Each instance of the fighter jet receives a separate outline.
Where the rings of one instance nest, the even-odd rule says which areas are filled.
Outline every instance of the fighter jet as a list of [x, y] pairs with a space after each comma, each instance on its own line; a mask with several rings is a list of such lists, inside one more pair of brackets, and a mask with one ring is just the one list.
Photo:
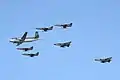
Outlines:
[[59, 46], [64, 48], [65, 46], [68, 47], [70, 46], [71, 42], [70, 40], [69, 42], [59, 43], [54, 44], [54, 45]]
[[38, 30], [43, 30], [45, 32], [49, 31], [47, 30], [52, 30], [53, 28], [53, 26], [49, 27], [45, 27], [41, 28], [35, 28]]
[[35, 35], [34, 37], [26, 37], [27, 33], [27, 31], [22, 38], [17, 37], [13, 38], [10, 39], [10, 42], [15, 43], [17, 43], [16, 47], [17, 46], [18, 46], [22, 43], [27, 42], [31, 42], [39, 40], [39, 35], [37, 31], [36, 30]]
[[23, 55], [31, 57], [38, 56], [39, 54], [39, 52], [38, 52], [34, 54], [33, 53], [29, 54], [25, 53], [21, 55]]
[[96, 61], [100, 61], [102, 63], [106, 63], [106, 62], [110, 63], [112, 58], [113, 57], [108, 57], [108, 58], [96, 59], [94, 60]]
[[15, 48], [18, 50], [28, 51], [29, 50], [33, 50], [33, 46], [29, 48]]
[[73, 26], [72, 25], [72, 23], [66, 24], [68, 23], [64, 24], [57, 24], [53, 26], [56, 26], [65, 28]]

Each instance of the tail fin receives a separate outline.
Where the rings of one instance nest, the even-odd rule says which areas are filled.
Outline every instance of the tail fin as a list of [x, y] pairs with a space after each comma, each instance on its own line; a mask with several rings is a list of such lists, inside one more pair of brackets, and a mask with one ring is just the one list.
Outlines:
[[67, 42], [67, 45], [65, 46], [69, 47], [71, 43], [71, 41]]
[[39, 34], [37, 30], [35, 33], [35, 38], [39, 38]]
[[33, 49], [33, 46], [30, 48]]
[[69, 43], [72, 43], [72, 41], [69, 41]]
[[51, 26], [50, 28], [52, 31], [53, 27], [53, 26]]
[[37, 57], [39, 54], [39, 52], [37, 52], [36, 55]]
[[108, 57], [111, 59], [112, 59], [112, 57]]
[[72, 23], [70, 23], [70, 28], [72, 25]]

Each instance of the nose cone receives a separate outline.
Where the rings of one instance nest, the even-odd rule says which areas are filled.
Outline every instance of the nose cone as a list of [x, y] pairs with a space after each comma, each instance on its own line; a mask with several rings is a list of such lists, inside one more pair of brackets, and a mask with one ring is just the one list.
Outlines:
[[8, 40], [10, 41], [8, 42], [13, 42], [18, 41], [14, 38], [12, 38]]
[[9, 39], [9, 42], [13, 42], [13, 39]]

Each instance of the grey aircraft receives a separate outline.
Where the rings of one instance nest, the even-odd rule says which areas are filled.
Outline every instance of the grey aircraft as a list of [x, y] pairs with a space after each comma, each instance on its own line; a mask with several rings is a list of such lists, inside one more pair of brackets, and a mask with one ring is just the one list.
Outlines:
[[57, 24], [53, 26], [56, 26], [63, 27], [64, 28], [71, 27], [73, 23], [67, 23], [63, 24]]
[[23, 36], [21, 37], [23, 38], [19, 37], [15, 37], [10, 39], [10, 42], [15, 43], [17, 43], [16, 47], [17, 46], [18, 46], [23, 43], [27, 42], [31, 42], [39, 40], [39, 35], [37, 31], [36, 30], [35, 35], [34, 37], [27, 37], [27, 32], [25, 32]]
[[100, 61], [102, 63], [106, 63], [106, 62], [110, 63], [112, 59], [112, 57], [107, 57], [109, 58], [104, 58], [100, 59], [102, 58], [98, 59], [95, 59], [95, 61]]
[[61, 43], [57, 43], [53, 45], [59, 46], [64, 48], [65, 46], [69, 47], [71, 43], [71, 41], [67, 42]]
[[28, 32], [25, 32], [23, 36], [19, 38], [20, 39], [14, 38], [10, 39], [10, 43], [11, 42], [18, 44], [15, 46], [18, 46], [24, 42], [26, 38]]
[[53, 26], [49, 27], [45, 27], [41, 28], [35, 28], [38, 30], [43, 30], [45, 32], [49, 31], [47, 30], [52, 30], [53, 28]]
[[31, 57], [38, 56], [39, 54], [39, 52], [38, 52], [34, 54], [33, 53], [29, 54], [25, 53], [21, 55], [23, 55]]
[[32, 46], [28, 48], [23, 47], [25, 48], [15, 48], [18, 50], [28, 51], [29, 50], [33, 50], [33, 46]]

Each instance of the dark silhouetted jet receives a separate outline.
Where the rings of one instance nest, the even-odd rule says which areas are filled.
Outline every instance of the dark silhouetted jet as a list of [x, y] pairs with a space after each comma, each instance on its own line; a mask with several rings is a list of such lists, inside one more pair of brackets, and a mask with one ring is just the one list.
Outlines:
[[41, 28], [35, 28], [38, 30], [43, 30], [45, 32], [49, 31], [47, 30], [52, 30], [53, 28], [53, 26], [49, 27], [45, 27]]
[[32, 47], [26, 48], [15, 48], [18, 50], [28, 51], [29, 50], [33, 50], [33, 45]]
[[38, 52], [34, 54], [33, 53], [29, 54], [25, 53], [21, 55], [23, 55], [31, 57], [38, 56], [39, 54], [39, 52]]
[[63, 27], [64, 28], [71, 27], [73, 23], [68, 23], [70, 24], [57, 24], [53, 26], [56, 26]]
[[112, 59], [112, 57], [108, 57], [108, 58], [96, 59], [94, 60], [97, 61], [101, 61], [99, 62], [103, 63], [109, 62], [110, 63]]
[[58, 43], [54, 44], [54, 45], [62, 47], [66, 47], [65, 46], [69, 47], [71, 43], [71, 41], [68, 42], [60, 43]]

